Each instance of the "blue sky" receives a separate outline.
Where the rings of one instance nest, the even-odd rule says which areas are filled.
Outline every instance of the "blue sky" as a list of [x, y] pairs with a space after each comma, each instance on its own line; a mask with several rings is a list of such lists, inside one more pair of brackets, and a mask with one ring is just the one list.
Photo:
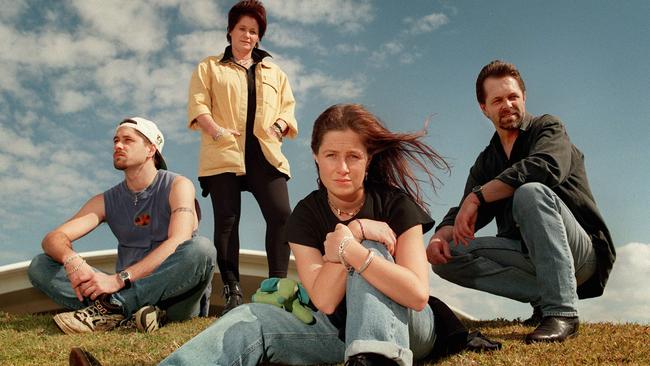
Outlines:
[[[640, 309], [649, 301], [650, 287], [632, 289], [624, 278], [648, 278], [650, 269], [649, 177], [647, 144], [650, 140], [650, 21], [650, 2], [644, 1], [611, 2], [607, 1], [430, 1], [266, 0], [270, 27], [261, 45], [287, 73], [296, 97], [300, 136], [283, 144], [293, 169], [289, 187], [292, 206], [315, 187], [315, 170], [308, 147], [313, 119], [329, 105], [342, 102], [363, 103], [392, 129], [409, 132], [421, 128], [428, 116], [434, 114], [425, 139], [453, 164], [451, 175], [439, 174], [443, 184], [435, 194], [427, 188], [432, 217], [439, 221], [450, 206], [459, 202], [468, 169], [494, 133], [491, 123], [481, 115], [474, 95], [474, 83], [481, 66], [498, 57], [518, 65], [528, 88], [527, 110], [533, 114], [550, 113], [562, 118], [574, 143], [584, 152], [592, 190], [619, 250], [619, 260], [604, 298], [581, 302], [581, 311], [587, 319], [650, 322], [650, 316]], [[225, 45], [226, 14], [233, 1], [183, 0], [145, 1], [36, 1], [0, 0], [0, 171], [0, 265], [28, 259], [40, 251], [41, 237], [73, 214], [91, 196], [117, 183], [122, 177], [111, 164], [112, 132], [119, 119], [137, 114], [156, 121], [166, 135], [165, 156], [170, 169], [192, 178], [196, 184], [198, 134], [186, 129], [185, 109], [187, 86], [192, 69], [204, 56], [221, 53]], [[431, 284], [443, 298], [480, 317], [527, 316], [530, 307], [449, 285], [438, 279]], [[264, 224], [255, 201], [246, 192], [240, 231], [244, 248], [263, 249]], [[116, 242], [104, 226], [75, 244], [78, 250], [113, 248]], [[213, 236], [210, 200], [200, 199], [205, 214], [200, 233]], [[613, 305], [625, 307], [611, 312]]]

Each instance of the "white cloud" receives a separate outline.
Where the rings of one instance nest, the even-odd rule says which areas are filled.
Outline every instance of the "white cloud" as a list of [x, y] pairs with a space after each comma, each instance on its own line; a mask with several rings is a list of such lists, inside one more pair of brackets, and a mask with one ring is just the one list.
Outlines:
[[318, 37], [314, 34], [304, 29], [298, 27], [281, 25], [282, 24], [270, 24], [263, 41], [268, 41], [278, 47], [287, 48], [317, 47]]
[[404, 19], [404, 22], [410, 25], [408, 32], [415, 35], [425, 33], [429, 33], [436, 30], [445, 24], [449, 23], [449, 18], [443, 13], [437, 13], [435, 12], [418, 19], [408, 18]]
[[337, 44], [334, 49], [336, 53], [346, 54], [350, 54], [367, 52], [367, 48], [365, 46], [357, 44], [341, 43], [342, 44]]
[[[47, 29], [38, 33], [24, 33], [4, 25], [0, 24], [0, 61], [4, 60], [8, 63], [16, 65], [23, 65], [53, 67], [59, 68], [64, 67], [90, 66], [106, 58], [112, 57], [116, 52], [116, 48], [107, 40], [84, 34], [71, 34], [52, 29]], [[33, 70], [31, 71], [35, 73], [39, 70]]]
[[[650, 244], [630, 243], [617, 248], [617, 259], [604, 293], [601, 297], [578, 301], [578, 308], [581, 321], [639, 322], [644, 323], [650, 323], [650, 314], [647, 310], [650, 299], [650, 284], [646, 279], [650, 278]], [[501, 317], [511, 319], [518, 318], [525, 319], [533, 313], [530, 305], [482, 292], [461, 287], [446, 281], [437, 276], [432, 274], [431, 281], [432, 294], [442, 299], [448, 303], [479, 319], [492, 319]]]
[[370, 1], [366, 0], [266, 0], [264, 3], [267, 10], [277, 18], [308, 25], [318, 24], [322, 23], [338, 27], [347, 31], [359, 31], [374, 18], [374, 10]]
[[404, 50], [404, 46], [402, 42], [398, 40], [393, 40], [383, 44], [376, 50], [371, 53], [370, 59], [373, 63], [377, 64], [381, 64], [389, 58], [401, 54]]
[[102, 36], [118, 42], [130, 51], [137, 53], [147, 53], [159, 50], [166, 45], [167, 28], [165, 20], [159, 15], [158, 8], [153, 4], [139, 1], [119, 0], [106, 1], [98, 0], [74, 0], [73, 3], [85, 25]]
[[638, 243], [630, 243], [617, 248], [617, 259], [615, 263], [603, 296], [598, 298], [581, 301], [580, 306], [581, 314], [587, 319], [595, 321], [613, 321], [618, 322], [633, 321], [650, 324], [650, 313], [647, 308], [650, 303], [650, 257], [650, 244]]
[[174, 40], [175, 47], [180, 54], [183, 60], [195, 64], [197, 64], [204, 58], [211, 55], [217, 55], [222, 53], [228, 44], [225, 31], [199, 31], [191, 33], [177, 36]]
[[341, 100], [358, 98], [363, 93], [366, 82], [364, 78], [359, 76], [345, 79], [331, 76], [324, 73], [318, 70], [306, 70], [304, 66], [298, 59], [288, 58], [279, 55], [274, 58], [274, 62], [278, 64], [287, 75], [294, 95], [300, 95], [304, 98], [304, 94], [311, 93], [318, 93], [329, 100]]
[[0, 0], [0, 9], [2, 9], [2, 12], [0, 12], [0, 19], [4, 21], [14, 20], [26, 10], [27, 10], [27, 5], [26, 1], [20, 0]]
[[60, 113], [72, 113], [80, 111], [90, 106], [94, 98], [91, 97], [91, 95], [85, 94], [79, 91], [73, 90], [65, 90], [60, 92], [56, 91], [57, 111]]
[[223, 14], [216, 5], [218, 4], [213, 0], [181, 0], [179, 3], [180, 14], [186, 21], [189, 24], [197, 25], [203, 28], [218, 29], [223, 29], [224, 33], [227, 26], [227, 15]]

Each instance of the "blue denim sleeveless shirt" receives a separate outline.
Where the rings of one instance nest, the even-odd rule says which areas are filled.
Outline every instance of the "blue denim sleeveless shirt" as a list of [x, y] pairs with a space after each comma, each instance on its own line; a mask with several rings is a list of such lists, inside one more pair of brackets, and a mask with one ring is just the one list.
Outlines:
[[169, 196], [173, 181], [178, 174], [163, 170], [159, 170], [151, 185], [141, 192], [135, 193], [129, 190], [125, 180], [104, 192], [104, 201], [106, 221], [118, 241], [118, 259], [116, 265], [116, 271], [118, 272], [137, 262], [143, 258], [151, 251], [167, 239], [171, 210], [169, 203]]

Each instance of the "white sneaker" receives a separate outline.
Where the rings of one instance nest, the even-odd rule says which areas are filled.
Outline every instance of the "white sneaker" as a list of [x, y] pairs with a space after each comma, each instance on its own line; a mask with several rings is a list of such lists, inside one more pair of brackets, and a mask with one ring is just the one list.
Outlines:
[[107, 297], [100, 297], [91, 305], [83, 309], [62, 313], [56, 314], [53, 319], [59, 328], [66, 334], [71, 334], [86, 333], [98, 331], [106, 331], [111, 330], [118, 326], [124, 317], [119, 306], [114, 305], [107, 301]]
[[159, 329], [163, 324], [166, 319], [166, 312], [158, 307], [150, 305], [148, 305], [139, 309], [134, 315], [135, 324], [138, 330], [142, 332], [148, 333], [153, 332]]

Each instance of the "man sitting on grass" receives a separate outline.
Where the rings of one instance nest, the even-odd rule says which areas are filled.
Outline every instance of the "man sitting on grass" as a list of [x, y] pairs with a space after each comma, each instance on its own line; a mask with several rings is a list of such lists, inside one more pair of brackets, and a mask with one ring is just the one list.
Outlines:
[[[184, 320], [197, 315], [207, 315], [211, 283], [216, 257], [215, 248], [209, 239], [195, 236], [199, 220], [196, 209], [194, 185], [186, 178], [166, 170], [166, 164], [161, 154], [164, 143], [164, 137], [154, 122], [138, 117], [123, 120], [116, 129], [113, 141], [113, 163], [115, 168], [124, 172], [125, 180], [104, 192], [93, 197], [69, 220], [46, 235], [42, 242], [44, 253], [33, 258], [28, 272], [31, 283], [59, 304], [73, 311], [58, 314], [53, 317], [58, 327], [67, 334], [110, 330], [120, 325], [135, 324], [141, 331], [152, 331], [158, 328], [163, 316], [172, 321]], [[90, 266], [72, 247], [72, 242], [92, 231], [103, 222], [107, 223], [118, 241], [118, 255], [115, 274], [106, 274]]]

